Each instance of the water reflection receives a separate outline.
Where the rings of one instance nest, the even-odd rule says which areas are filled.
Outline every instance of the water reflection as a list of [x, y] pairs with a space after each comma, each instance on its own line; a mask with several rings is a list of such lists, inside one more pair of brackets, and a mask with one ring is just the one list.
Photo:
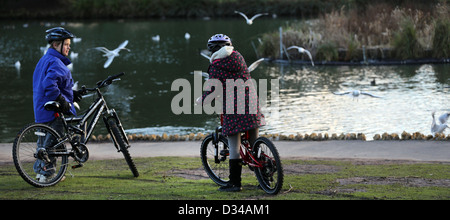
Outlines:
[[[317, 68], [289, 66], [274, 66], [267, 68], [266, 75], [280, 78], [280, 112], [279, 117], [275, 118], [268, 117], [269, 125], [264, 130], [269, 133], [279, 132], [288, 134], [305, 133], [361, 133], [365, 133], [369, 140], [374, 134], [389, 133], [414, 132], [419, 131], [426, 134], [430, 134], [431, 114], [433, 110], [440, 112], [448, 111], [450, 107], [448, 103], [450, 99], [449, 91], [443, 87], [437, 78], [438, 75], [433, 65], [424, 65], [422, 66], [382, 66], [360, 67], [321, 67]], [[374, 98], [361, 96], [357, 99], [334, 95], [332, 92], [354, 90], [356, 89], [376, 94], [384, 98]], [[448, 78], [449, 74], [441, 73], [440, 77]], [[373, 78], [377, 79], [376, 84], [372, 85]], [[444, 65], [438, 65], [441, 69]]]
[[[216, 20], [207, 21], [199, 20], [177, 20], [153, 21], [143, 20], [67, 22], [63, 24], [83, 40], [72, 44], [72, 52], [78, 53], [78, 57], [73, 59], [73, 78], [82, 85], [94, 86], [96, 82], [121, 71], [126, 73], [122, 80], [109, 88], [105, 93], [109, 106], [116, 109], [129, 132], [146, 133], [177, 132], [186, 133], [212, 130], [219, 123], [214, 115], [173, 115], [171, 108], [171, 100], [178, 92], [169, 91], [174, 79], [184, 78], [192, 82], [194, 77], [191, 73], [195, 70], [207, 71], [208, 61], [199, 54], [200, 50], [205, 48], [207, 39], [214, 33], [226, 33], [232, 37], [235, 46], [244, 56], [249, 64], [258, 59], [251, 43], [258, 44], [257, 38], [264, 32], [276, 30], [286, 22], [280, 19], [260, 18], [259, 22], [249, 26], [240, 19]], [[288, 65], [262, 63], [251, 75], [256, 79], [278, 79], [280, 87], [279, 94], [279, 114], [274, 114], [275, 108], [270, 105], [265, 109], [268, 125], [261, 129], [262, 132], [291, 134], [302, 133], [365, 133], [369, 139], [376, 133], [420, 132], [430, 134], [431, 112], [449, 110], [450, 88], [444, 88], [450, 84], [450, 65], [394, 66], [350, 66], [335, 67]], [[46, 46], [44, 35], [46, 29], [53, 26], [60, 26], [62, 22], [53, 22], [46, 27], [45, 23], [30, 22], [26, 29], [20, 21], [0, 21], [0, 28], [0, 100], [0, 142], [11, 142], [19, 129], [24, 125], [33, 121], [32, 100], [32, 75], [35, 66], [43, 52], [39, 49]], [[114, 48], [125, 40], [130, 40], [127, 46], [132, 52], [121, 53], [107, 69], [103, 68], [105, 60], [101, 53], [92, 49], [100, 46]], [[380, 99], [366, 98], [353, 99], [334, 95], [333, 92], [352, 90], [356, 89], [370, 92], [384, 97]], [[92, 99], [88, 98], [80, 103], [82, 107], [88, 107]], [[14, 65], [18, 60], [22, 64], [19, 71]], [[151, 40], [154, 35], [160, 35], [160, 41]], [[192, 37], [187, 41], [184, 34], [189, 33]], [[377, 85], [370, 85], [374, 78]], [[16, 29], [7, 29], [15, 24]], [[105, 132], [100, 125], [99, 132]]]

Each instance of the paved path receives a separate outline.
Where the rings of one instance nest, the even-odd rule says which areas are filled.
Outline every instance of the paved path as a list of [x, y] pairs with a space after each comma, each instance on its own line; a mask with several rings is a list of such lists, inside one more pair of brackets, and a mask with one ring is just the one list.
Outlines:
[[[275, 141], [274, 143], [278, 150], [282, 158], [298, 157], [303, 158], [331, 158], [354, 159], [372, 159], [395, 160], [429, 161], [444, 162], [450, 162], [450, 141], [417, 141], [412, 141]], [[199, 157], [200, 146], [201, 142], [197, 141], [179, 142], [132, 142], [129, 150], [132, 157], [180, 156]], [[117, 152], [112, 143], [89, 143], [88, 147], [90, 151], [90, 159], [110, 159], [123, 158], [122, 154]], [[0, 144], [0, 164], [5, 163], [12, 162], [12, 144]]]

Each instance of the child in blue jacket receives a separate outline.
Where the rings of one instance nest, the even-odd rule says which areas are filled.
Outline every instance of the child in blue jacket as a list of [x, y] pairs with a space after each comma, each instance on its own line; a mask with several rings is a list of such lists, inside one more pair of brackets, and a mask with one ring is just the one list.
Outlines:
[[[72, 90], [74, 84], [70, 70], [66, 67], [72, 62], [67, 58], [70, 48], [71, 39], [75, 37], [70, 31], [60, 27], [56, 27], [46, 31], [46, 40], [50, 45], [50, 47], [45, 55], [39, 61], [36, 66], [33, 76], [33, 99], [35, 122], [46, 124], [53, 128], [62, 135], [63, 129], [63, 125], [61, 119], [55, 116], [55, 112], [46, 110], [43, 105], [49, 101], [56, 101], [60, 103], [63, 113], [76, 115], [76, 111], [72, 102], [81, 101], [81, 94]], [[34, 165], [34, 170], [37, 174], [39, 181], [44, 182], [55, 174], [55, 168], [56, 164], [52, 163], [47, 163], [39, 158]], [[46, 147], [52, 141], [44, 137], [38, 140], [38, 146], [37, 153], [41, 149]]]

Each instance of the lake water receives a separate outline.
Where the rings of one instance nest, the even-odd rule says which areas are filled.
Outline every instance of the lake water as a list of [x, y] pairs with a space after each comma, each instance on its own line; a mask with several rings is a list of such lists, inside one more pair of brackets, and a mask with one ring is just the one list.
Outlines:
[[[289, 20], [265, 18], [258, 20], [251, 26], [246, 25], [244, 20], [236, 18], [223, 20], [123, 20], [101, 21], [0, 21], [0, 142], [11, 142], [18, 130], [26, 124], [33, 121], [32, 98], [32, 75], [36, 64], [43, 54], [39, 47], [45, 47], [45, 30], [55, 26], [63, 26], [82, 38], [81, 42], [72, 42], [72, 51], [78, 53], [78, 58], [74, 58], [72, 73], [74, 80], [89, 87], [110, 75], [122, 72], [126, 73], [122, 80], [109, 88], [105, 95], [109, 106], [116, 109], [128, 133], [159, 134], [181, 134], [212, 131], [218, 122], [214, 115], [200, 114], [186, 114], [176, 115], [172, 113], [171, 102], [178, 91], [171, 91], [171, 86], [174, 80], [184, 78], [193, 83], [193, 70], [207, 71], [208, 61], [198, 54], [200, 50], [205, 49], [207, 38], [216, 33], [224, 33], [230, 36], [236, 49], [243, 54], [248, 64], [258, 59], [252, 45], [259, 45], [258, 38], [264, 32], [275, 31]], [[450, 65], [368, 66], [318, 66], [286, 65], [270, 63], [262, 63], [251, 75], [256, 79], [278, 80], [280, 87], [277, 115], [272, 104], [265, 109], [267, 124], [260, 132], [290, 134], [303, 133], [364, 133], [369, 140], [376, 134], [388, 133], [415, 132], [430, 134], [431, 113], [434, 109], [439, 114], [450, 110]], [[103, 65], [106, 60], [99, 51], [91, 48], [103, 46], [109, 49], [114, 49], [125, 40], [130, 40], [127, 46], [132, 52], [122, 51], [108, 68], [104, 70]], [[384, 98], [363, 97], [358, 99], [332, 94], [355, 89], [368, 92]], [[82, 108], [87, 108], [93, 99], [87, 98], [80, 103]], [[19, 60], [22, 67], [18, 71], [13, 64]], [[98, 126], [97, 133], [105, 133], [103, 126]], [[160, 35], [160, 42], [153, 41], [152, 36]], [[184, 37], [187, 31], [192, 37], [187, 41]], [[375, 76], [376, 86], [370, 85]], [[445, 133], [450, 134], [448, 128]]]

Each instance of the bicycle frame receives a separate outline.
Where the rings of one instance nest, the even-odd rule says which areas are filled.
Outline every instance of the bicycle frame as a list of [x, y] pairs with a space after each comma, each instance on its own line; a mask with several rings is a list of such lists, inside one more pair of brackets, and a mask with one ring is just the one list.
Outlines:
[[[252, 152], [252, 146], [250, 146], [249, 139], [249, 135], [248, 131], [241, 133], [241, 136], [240, 155], [244, 164], [246, 164], [252, 167], [256, 167], [259, 168], [263, 167], [263, 164], [258, 161], [255, 157]], [[219, 138], [218, 138], [220, 131], [221, 133], [221, 128], [223, 124], [223, 115], [220, 115], [221, 126], [217, 127], [215, 132], [213, 136], [213, 144], [217, 145]], [[258, 159], [261, 155], [261, 149], [258, 149], [257, 155]]]
[[[91, 89], [91, 90], [96, 92], [98, 97], [94, 103], [90, 106], [88, 110], [84, 115], [65, 118], [63, 114], [59, 113], [55, 113], [55, 117], [63, 117], [63, 124], [66, 132], [62, 139], [52, 148], [56, 148], [65, 143], [70, 142], [72, 146], [72, 151], [60, 152], [47, 152], [51, 156], [57, 156], [68, 155], [74, 157], [73, 151], [75, 147], [74, 146], [73, 138], [75, 134], [81, 135], [81, 140], [79, 140], [79, 144], [86, 145], [90, 138], [94, 129], [98, 122], [101, 115], [109, 133], [110, 133], [114, 143], [114, 145], [118, 152], [121, 152], [120, 147], [115, 137], [112, 133], [109, 125], [107, 120], [113, 119], [117, 125], [127, 146], [128, 149], [130, 145], [122, 125], [118, 116], [114, 109], [109, 109], [103, 96], [99, 88]], [[90, 117], [92, 119], [89, 121]]]
[[[263, 167], [263, 164], [260, 163], [251, 152], [253, 150], [248, 140], [249, 139], [249, 135], [248, 130], [241, 135], [240, 155], [243, 161], [243, 162], [252, 167], [256, 167], [259, 168]], [[261, 149], [258, 149], [257, 157], [259, 158], [261, 154]]]
[[[97, 100], [90, 106], [86, 114], [81, 117], [74, 117], [66, 119], [67, 122], [72, 123], [76, 123], [75, 126], [68, 126], [74, 128], [75, 127], [75, 131], [79, 129], [83, 132], [81, 143], [86, 144], [89, 140], [96, 125], [101, 115], [109, 133], [111, 134], [111, 130], [107, 121], [112, 118], [115, 120], [125, 140], [127, 145], [129, 146], [129, 142], [119, 118], [115, 110], [113, 109], [109, 109], [104, 98], [100, 91], [100, 89], [96, 88], [96, 92], [98, 96]], [[115, 138], [112, 134], [114, 144], [119, 153], [120, 149]], [[88, 125], [87, 123], [90, 117], [92, 117]]]

